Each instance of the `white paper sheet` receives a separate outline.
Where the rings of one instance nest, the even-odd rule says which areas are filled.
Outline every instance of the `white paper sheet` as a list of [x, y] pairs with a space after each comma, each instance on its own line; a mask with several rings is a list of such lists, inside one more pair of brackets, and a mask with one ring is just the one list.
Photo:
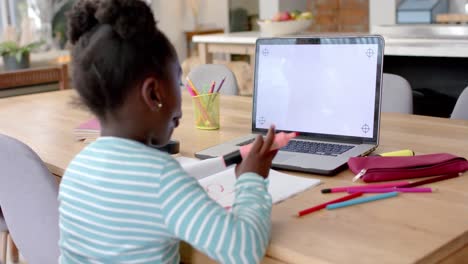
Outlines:
[[[270, 170], [269, 177], [269, 185], [268, 190], [272, 197], [273, 203], [277, 203], [289, 198], [312, 187], [319, 185], [321, 181], [317, 179], [294, 176], [274, 170]], [[236, 179], [233, 166], [217, 173], [199, 179], [199, 183], [203, 186], [212, 199], [213, 199], [223, 206], [227, 208], [231, 207], [234, 201], [234, 190]], [[183, 167], [190, 165], [192, 168], [196, 159], [188, 160], [191, 158], [181, 157], [177, 158]]]

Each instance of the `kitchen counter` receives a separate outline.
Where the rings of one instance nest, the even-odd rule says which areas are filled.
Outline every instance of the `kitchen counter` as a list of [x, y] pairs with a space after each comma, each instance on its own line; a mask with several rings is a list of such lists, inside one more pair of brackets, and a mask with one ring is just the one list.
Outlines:
[[386, 25], [372, 26], [371, 31], [372, 34], [379, 34], [386, 35], [392, 37], [401, 37], [405, 38], [409, 36], [413, 38], [424, 39], [429, 39], [464, 40], [468, 40], [468, 25], [457, 25], [435, 24], [396, 24], [394, 25]]
[[384, 63], [384, 72], [397, 74], [408, 80], [415, 92], [414, 103], [414, 113], [419, 114], [446, 117], [450, 116], [458, 96], [468, 85], [468, 76], [467, 72], [468, 66], [468, 25], [426, 24], [416, 25], [405, 24], [391, 25], [372, 26], [371, 33], [384, 35], [387, 42]]
[[468, 58], [468, 26], [458, 25], [445, 25], [431, 24], [429, 25], [385, 25], [372, 27], [371, 33], [384, 36], [386, 43], [386, 50], [385, 55], [406, 56], [441, 57], [453, 57]]
[[[385, 55], [398, 56], [412, 56], [435, 57], [455, 57], [468, 58], [468, 37], [463, 38], [462, 36], [451, 38], [441, 38], [437, 36], [429, 36], [425, 38], [414, 35], [406, 35], [412, 37], [407, 37], [390, 32], [381, 35], [385, 38]], [[257, 39], [263, 37], [269, 37], [257, 32], [241, 32], [221, 34], [201, 35], [193, 37], [193, 42], [213, 47], [218, 52], [222, 51], [222, 45], [237, 46], [254, 46]], [[294, 35], [297, 36], [315, 36], [328, 35], [325, 33], [318, 34], [311, 32], [310, 34]], [[354, 33], [341, 33], [338, 35], [351, 35]], [[207, 53], [211, 52], [208, 47]], [[338, 33], [328, 33], [334, 35]], [[362, 33], [357, 33], [361, 35]]]
[[[468, 76], [467, 72], [468, 66], [468, 26], [432, 26], [428, 25], [414, 26], [402, 26], [389, 26], [373, 27], [373, 33], [382, 35], [385, 39], [384, 60], [384, 72], [396, 74], [401, 76], [408, 80], [415, 93], [414, 102], [414, 113], [417, 114], [444, 117], [449, 116], [459, 95], [468, 84]], [[198, 46], [201, 63], [212, 63], [212, 54], [217, 53], [250, 55], [252, 66], [255, 62], [255, 41], [261, 37], [267, 37], [258, 32], [237, 32], [233, 33], [194, 36], [193, 40]], [[312, 33], [298, 36], [311, 36], [326, 35], [326, 33]], [[357, 35], [352, 33], [329, 33], [333, 35]]]

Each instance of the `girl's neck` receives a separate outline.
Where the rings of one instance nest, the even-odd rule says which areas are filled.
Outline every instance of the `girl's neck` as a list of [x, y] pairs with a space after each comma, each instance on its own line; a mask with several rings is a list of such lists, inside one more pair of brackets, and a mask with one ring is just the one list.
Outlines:
[[123, 138], [132, 140], [137, 141], [144, 144], [148, 144], [148, 140], [146, 137], [136, 134], [135, 133], [131, 131], [127, 131], [121, 127], [122, 128], [117, 128], [113, 126], [101, 126], [101, 136], [114, 137]]
[[133, 92], [129, 93], [128, 97], [122, 105], [116, 109], [106, 112], [104, 117], [100, 118], [101, 128], [101, 136], [107, 136], [118, 137], [133, 140], [148, 145], [150, 141], [151, 130], [148, 126], [149, 122], [147, 118], [148, 115], [144, 113], [144, 109], [141, 104], [140, 97], [138, 90], [134, 89]]
[[106, 136], [123, 138], [132, 140], [137, 141], [144, 144], [148, 144], [149, 142], [148, 136], [141, 124], [138, 120], [127, 118], [106, 118], [106, 120], [100, 120], [101, 126], [101, 136]]

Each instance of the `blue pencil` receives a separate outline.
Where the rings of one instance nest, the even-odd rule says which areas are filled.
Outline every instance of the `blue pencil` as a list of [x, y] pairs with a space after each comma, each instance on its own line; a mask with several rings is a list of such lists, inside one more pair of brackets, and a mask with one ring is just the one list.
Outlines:
[[327, 209], [330, 210], [344, 207], [353, 205], [358, 204], [384, 199], [394, 197], [398, 195], [398, 192], [390, 192], [382, 194], [376, 195], [375, 195], [367, 197], [355, 199], [343, 202], [331, 204], [326, 206]]

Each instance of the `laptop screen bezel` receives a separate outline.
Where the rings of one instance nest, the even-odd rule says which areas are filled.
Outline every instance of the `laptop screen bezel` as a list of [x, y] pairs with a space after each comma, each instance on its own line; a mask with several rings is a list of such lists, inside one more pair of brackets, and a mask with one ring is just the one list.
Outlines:
[[[259, 63], [258, 62], [260, 52], [259, 51], [260, 45], [321, 45], [366, 44], [377, 44], [378, 46], [376, 72], [377, 76], [376, 81], [374, 122], [372, 138], [339, 135], [301, 132], [297, 138], [313, 138], [314, 140], [333, 141], [346, 142], [354, 144], [373, 144], [377, 145], [379, 140], [380, 126], [382, 79], [384, 47], [384, 40], [382, 36], [376, 35], [368, 35], [366, 36], [331, 36], [309, 37], [297, 37], [259, 38], [256, 42], [254, 78], [253, 100], [252, 117], [252, 133], [266, 134], [267, 129], [256, 127], [256, 103], [258, 82], [259, 78], [257, 78]], [[277, 132], [297, 132], [299, 131], [277, 130]]]

